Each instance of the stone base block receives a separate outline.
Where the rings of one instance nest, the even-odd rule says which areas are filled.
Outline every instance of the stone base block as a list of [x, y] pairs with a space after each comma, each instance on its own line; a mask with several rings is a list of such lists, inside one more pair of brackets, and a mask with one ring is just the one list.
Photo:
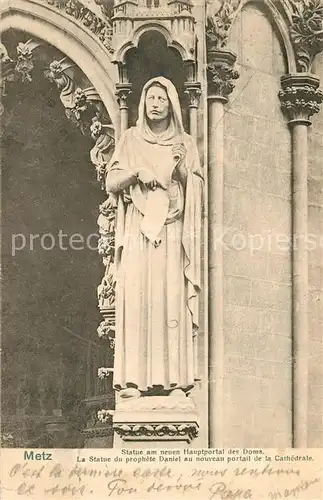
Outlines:
[[154, 446], [167, 447], [176, 447], [187, 446], [193, 439], [197, 437], [199, 428], [197, 410], [192, 400], [188, 397], [177, 398], [168, 396], [146, 396], [117, 402], [116, 409], [113, 416], [113, 427], [115, 434], [114, 447], [137, 447], [138, 443], [141, 447], [150, 447]]

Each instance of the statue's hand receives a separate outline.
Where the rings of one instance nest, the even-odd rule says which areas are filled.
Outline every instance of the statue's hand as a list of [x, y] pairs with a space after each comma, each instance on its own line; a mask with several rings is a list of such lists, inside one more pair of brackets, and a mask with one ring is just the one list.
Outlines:
[[167, 189], [159, 183], [154, 176], [153, 173], [148, 170], [143, 169], [138, 171], [137, 176], [138, 180], [142, 183], [149, 189], [155, 190], [158, 187], [162, 187], [163, 189]]
[[185, 158], [187, 151], [183, 143], [177, 143], [179, 144], [175, 144], [172, 149], [173, 158], [174, 158], [177, 164], [178, 164]]
[[144, 184], [147, 185], [151, 183], [155, 180], [153, 173], [148, 170], [144, 169], [142, 169], [138, 171], [137, 176], [138, 180]]

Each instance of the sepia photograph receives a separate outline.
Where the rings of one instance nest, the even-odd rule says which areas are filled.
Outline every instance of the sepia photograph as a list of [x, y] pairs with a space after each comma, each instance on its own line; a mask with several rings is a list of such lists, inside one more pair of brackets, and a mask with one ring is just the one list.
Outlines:
[[[77, 461], [72, 450], [95, 449], [91, 461], [103, 461], [104, 449], [117, 450], [125, 457], [153, 448], [166, 451], [175, 459], [177, 453], [215, 461], [225, 450], [240, 449], [239, 459], [262, 454], [264, 449], [293, 449], [288, 467], [294, 467], [298, 449], [323, 449], [323, 0], [0, 0], [1, 112], [1, 448], [30, 450], [18, 460], [49, 460], [55, 449], [65, 449], [66, 464]], [[311, 493], [323, 477], [321, 471], [285, 495], [310, 500], [322, 498]], [[219, 482], [204, 500], [252, 498], [250, 489], [235, 493]], [[76, 493], [50, 492], [50, 498], [83, 498], [81, 489]], [[149, 486], [147, 491], [174, 498], [167, 486]], [[32, 485], [15, 491], [32, 499]], [[283, 490], [278, 490], [260, 498], [283, 498]], [[188, 498], [198, 497], [200, 489], [194, 482]], [[109, 496], [121, 496], [115, 485], [109, 486]], [[10, 478], [23, 471], [17, 465], [10, 471]], [[124, 498], [136, 492], [124, 485]]]

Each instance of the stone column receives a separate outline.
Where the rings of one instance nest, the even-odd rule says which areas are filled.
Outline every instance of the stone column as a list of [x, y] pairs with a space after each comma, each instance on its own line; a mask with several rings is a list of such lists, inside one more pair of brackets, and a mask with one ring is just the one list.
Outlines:
[[185, 91], [184, 91], [188, 98], [189, 116], [189, 133], [193, 136], [196, 141], [197, 139], [198, 132], [197, 127], [197, 112], [199, 105], [200, 98], [201, 92], [201, 84], [198, 82], [186, 82], [185, 85]]
[[308, 340], [308, 251], [307, 246], [308, 224], [308, 193], [307, 189], [308, 169], [308, 128], [311, 124], [310, 117], [319, 111], [319, 106], [323, 99], [323, 95], [319, 88], [319, 79], [308, 73], [299, 73], [282, 77], [281, 81], [282, 89], [279, 93], [282, 108], [288, 116], [292, 137], [292, 162], [293, 176], [292, 199], [292, 232], [293, 236], [292, 253], [293, 268], [292, 277], [292, 336], [293, 342], [292, 346], [293, 374], [293, 446], [307, 448], [308, 410], [308, 363], [309, 359]]
[[224, 391], [223, 387], [224, 369], [223, 292], [223, 249], [221, 244], [217, 244], [223, 234], [224, 160], [224, 107], [228, 100], [228, 95], [232, 92], [234, 87], [232, 81], [240, 76], [233, 68], [237, 56], [230, 51], [218, 50], [209, 50], [207, 70], [208, 74], [208, 233], [209, 237], [208, 260], [209, 286], [209, 302], [208, 306], [209, 316], [209, 447], [222, 447], [224, 418], [223, 413]]
[[116, 83], [116, 95], [120, 110], [120, 135], [122, 135], [128, 127], [129, 123], [129, 116], [128, 99], [131, 93], [132, 83]]

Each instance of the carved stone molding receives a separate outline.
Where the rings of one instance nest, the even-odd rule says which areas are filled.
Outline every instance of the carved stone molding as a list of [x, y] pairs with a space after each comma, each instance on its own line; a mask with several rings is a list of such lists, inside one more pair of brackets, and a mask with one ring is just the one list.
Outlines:
[[198, 82], [186, 82], [185, 84], [185, 88], [184, 92], [187, 97], [188, 101], [188, 104], [189, 108], [198, 108], [199, 106], [200, 99], [201, 93], [201, 84]]
[[290, 29], [290, 34], [295, 50], [296, 55], [297, 69], [302, 72], [310, 72], [314, 57], [323, 50], [323, 5], [321, 0], [295, 0], [290, 2], [293, 11], [292, 18], [292, 25]]
[[319, 111], [320, 105], [323, 101], [323, 94], [319, 87], [319, 79], [313, 75], [299, 73], [292, 75], [288, 75], [281, 78], [282, 90], [279, 91], [279, 96], [281, 103], [282, 110], [284, 111], [289, 119], [289, 123], [297, 123], [302, 122], [310, 126], [310, 117]]
[[88, 427], [82, 430], [82, 434], [87, 438], [96, 438], [113, 437], [114, 432], [112, 426], [101, 426], [98, 424], [97, 426], [89, 428]]
[[189, 443], [198, 436], [198, 431], [199, 425], [195, 422], [170, 422], [165, 423], [135, 422], [122, 423], [114, 422], [113, 427], [114, 431], [121, 437], [123, 441], [182, 441]]
[[239, 73], [233, 68], [236, 60], [236, 55], [230, 51], [216, 50], [208, 51], [207, 78], [208, 76], [208, 95], [212, 97], [216, 96], [227, 100], [228, 97], [234, 89], [234, 81], [239, 77]]
[[222, 0], [218, 1], [212, 0], [207, 0], [207, 15], [206, 38], [208, 48], [216, 49], [220, 49], [226, 46], [228, 39], [228, 34], [236, 12], [242, 0]]
[[114, 432], [113, 430], [111, 417], [110, 420], [103, 423], [97, 418], [97, 412], [94, 408], [92, 411], [92, 418], [90, 417], [87, 421], [87, 425], [82, 431], [82, 435], [86, 438], [94, 438], [113, 437]]
[[113, 53], [112, 40], [112, 24], [109, 19], [105, 16], [105, 19], [101, 18], [93, 12], [81, 2], [77, 0], [37, 0], [41, 3], [46, 4], [56, 9], [64, 12], [82, 24], [107, 48], [110, 53]]

